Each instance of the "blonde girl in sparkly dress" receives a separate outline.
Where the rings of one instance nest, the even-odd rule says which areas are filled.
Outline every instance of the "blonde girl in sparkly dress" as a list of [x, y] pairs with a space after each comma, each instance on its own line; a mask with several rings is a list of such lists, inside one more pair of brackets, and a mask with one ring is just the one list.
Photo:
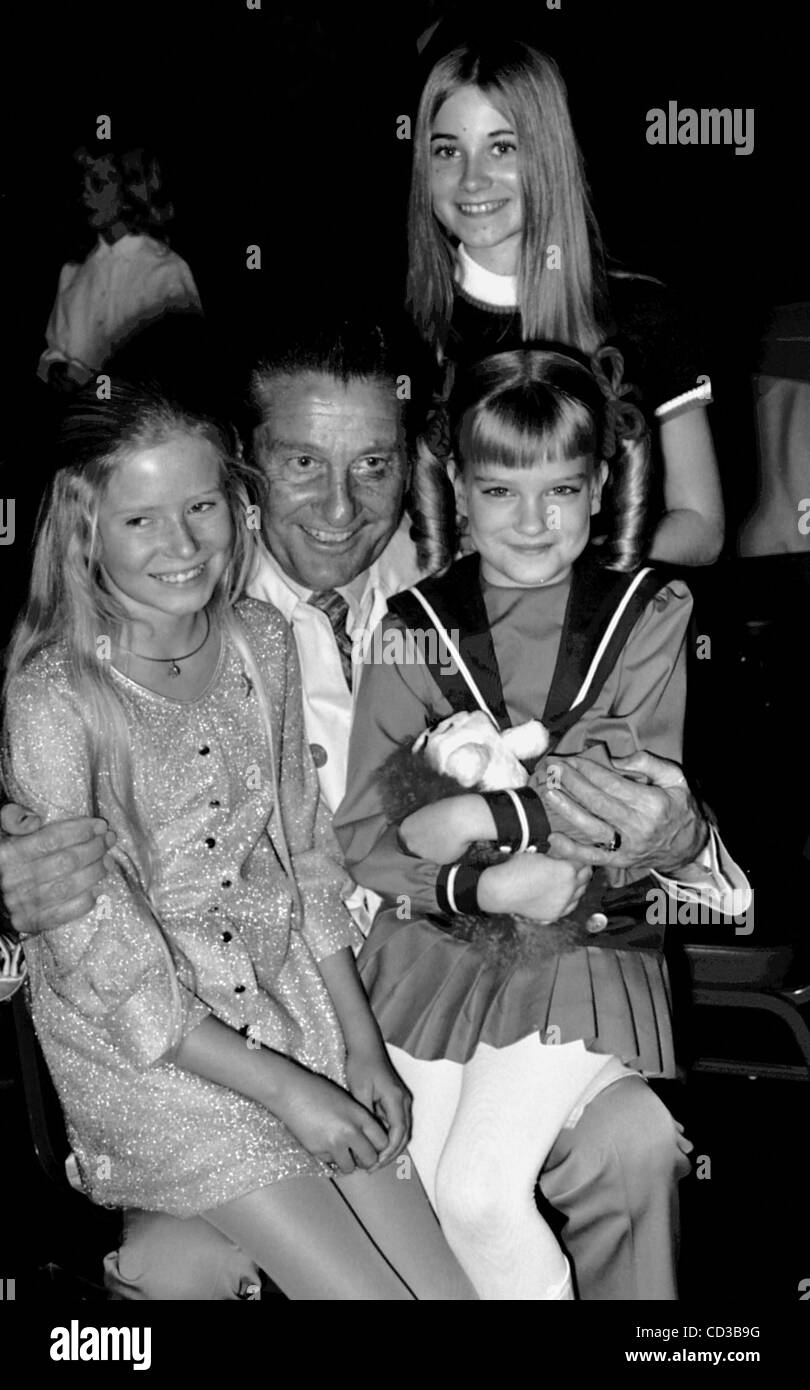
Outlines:
[[7, 652], [4, 769], [9, 790], [46, 820], [90, 814], [105, 819], [118, 836], [93, 913], [26, 942], [32, 1016], [62, 1104], [85, 1191], [98, 1204], [202, 1217], [246, 1249], [292, 1299], [470, 1299], [476, 1296], [447, 1248], [417, 1179], [408, 1172], [409, 1094], [390, 1066], [353, 963], [354, 928], [341, 900], [344, 872], [306, 744], [296, 654], [290, 631], [273, 607], [238, 597], [253, 549], [247, 475], [223, 429], [147, 390], [116, 383], [111, 400], [78, 403], [66, 420], [62, 457], [39, 523], [29, 598]]

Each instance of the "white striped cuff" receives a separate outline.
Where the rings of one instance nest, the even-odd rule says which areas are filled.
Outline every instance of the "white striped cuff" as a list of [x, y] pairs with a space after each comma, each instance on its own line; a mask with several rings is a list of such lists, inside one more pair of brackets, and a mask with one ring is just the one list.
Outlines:
[[713, 397], [711, 382], [707, 375], [704, 380], [696, 387], [663, 403], [655, 409], [654, 414], [659, 421], [667, 420], [696, 407], [712, 403]]

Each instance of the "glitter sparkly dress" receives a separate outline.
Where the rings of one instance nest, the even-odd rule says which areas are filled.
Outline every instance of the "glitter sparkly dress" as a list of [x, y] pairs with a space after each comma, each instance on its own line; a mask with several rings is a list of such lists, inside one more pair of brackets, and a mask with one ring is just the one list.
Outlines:
[[[205, 693], [185, 703], [156, 694], [115, 673], [129, 728], [136, 804], [158, 850], [154, 913], [130, 886], [133, 846], [108, 782], [101, 779], [97, 809], [119, 836], [116, 871], [109, 874], [94, 912], [67, 926], [26, 940], [31, 1006], [38, 1034], [61, 1101], [85, 1189], [97, 1203], [192, 1215], [284, 1177], [325, 1172], [268, 1109], [160, 1059], [173, 1042], [211, 1014], [255, 1040], [344, 1085], [344, 1038], [316, 962], [347, 945], [357, 945], [356, 931], [340, 898], [346, 879], [304, 735], [298, 666], [291, 633], [274, 607], [246, 599], [235, 610], [262, 675], [272, 711], [281, 815], [304, 910], [301, 922], [273, 844], [278, 819], [256, 693], [231, 642], [224, 638], [218, 667]], [[16, 799], [50, 820], [90, 813], [90, 781], [82, 712], [69, 680], [66, 649], [56, 646], [38, 655], [11, 683], [6, 716], [6, 782]]]

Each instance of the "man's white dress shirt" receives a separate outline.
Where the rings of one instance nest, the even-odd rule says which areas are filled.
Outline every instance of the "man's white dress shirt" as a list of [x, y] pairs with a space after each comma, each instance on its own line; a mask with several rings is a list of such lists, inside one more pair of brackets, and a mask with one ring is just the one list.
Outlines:
[[[415, 548], [409, 536], [410, 521], [404, 518], [388, 545], [372, 566], [349, 585], [338, 589], [350, 607], [345, 628], [354, 645], [354, 690], [348, 689], [332, 627], [326, 614], [308, 602], [313, 592], [292, 580], [263, 546], [247, 586], [250, 596], [273, 604], [292, 627], [301, 668], [305, 725], [319, 778], [322, 797], [333, 814], [343, 798], [346, 786], [348, 751], [355, 699], [362, 668], [360, 661], [365, 643], [386, 612], [388, 598], [417, 582], [422, 575], [417, 562]], [[380, 900], [369, 891], [357, 888], [348, 903], [362, 931], [367, 931]]]
[[[246, 587], [250, 596], [275, 605], [293, 629], [301, 669], [305, 724], [318, 771], [322, 796], [333, 814], [345, 795], [348, 749], [353, 712], [353, 700], [363, 666], [354, 664], [354, 693], [348, 690], [337, 645], [328, 616], [309, 602], [313, 591], [298, 584], [288, 576], [264, 546]], [[378, 559], [349, 585], [338, 589], [350, 607], [345, 627], [359, 659], [364, 642], [387, 612], [387, 599], [418, 581], [422, 577], [409, 533], [410, 522], [405, 518]]]

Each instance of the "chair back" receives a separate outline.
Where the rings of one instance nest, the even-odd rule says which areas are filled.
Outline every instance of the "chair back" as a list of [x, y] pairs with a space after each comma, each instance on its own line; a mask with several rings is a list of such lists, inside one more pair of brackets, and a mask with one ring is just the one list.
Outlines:
[[11, 1001], [17, 1042], [20, 1071], [32, 1143], [38, 1163], [48, 1179], [63, 1191], [70, 1188], [64, 1163], [69, 1153], [69, 1145], [59, 1104], [34, 1028], [24, 995], [24, 989], [19, 989]]

